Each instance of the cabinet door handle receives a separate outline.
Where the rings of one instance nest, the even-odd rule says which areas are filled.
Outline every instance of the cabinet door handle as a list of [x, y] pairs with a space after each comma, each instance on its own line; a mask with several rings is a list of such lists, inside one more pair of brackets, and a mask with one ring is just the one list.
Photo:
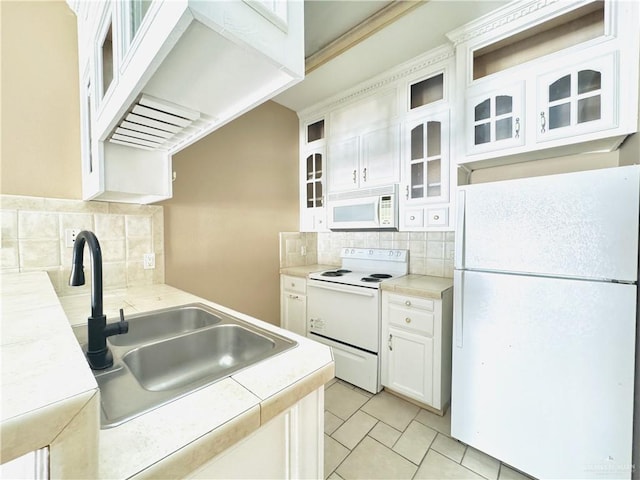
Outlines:
[[291, 295], [290, 293], [289, 298], [293, 299], [297, 299], [300, 297], [297, 295]]
[[515, 138], [519, 138], [520, 128], [520, 120], [518, 116], [515, 121]]
[[543, 112], [540, 113], [541, 121], [541, 133], [545, 133], [546, 129], [546, 122], [545, 113]]
[[407, 183], [406, 190], [406, 198], [408, 201], [409, 197], [409, 186]]
[[411, 323], [411, 319], [410, 317], [406, 317], [405, 320], [405, 321], [407, 324]]
[[410, 300], [406, 300], [405, 303], [406, 306], [411, 306], [411, 302]]
[[388, 345], [389, 350], [391, 351], [393, 350], [392, 343], [392, 334], [389, 334]]
[[354, 169], [353, 172], [353, 181], [354, 185], [356, 183], [357, 175], [357, 170]]
[[363, 181], [366, 182], [367, 180], [367, 170], [366, 166], [363, 170]]

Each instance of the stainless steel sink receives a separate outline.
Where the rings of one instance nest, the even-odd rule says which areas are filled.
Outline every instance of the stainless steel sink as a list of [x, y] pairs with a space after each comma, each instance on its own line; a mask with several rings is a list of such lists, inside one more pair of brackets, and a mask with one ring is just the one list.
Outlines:
[[276, 347], [275, 341], [261, 334], [238, 325], [221, 325], [204, 331], [195, 332], [137, 348], [127, 353], [122, 360], [144, 388], [151, 391], [164, 391], [187, 386], [206, 378], [226, 376], [235, 371], [270, 356]]
[[[296, 346], [297, 342], [260, 328], [202, 304], [192, 304], [127, 317], [130, 327], [129, 333], [108, 338], [108, 343], [114, 359], [113, 368], [93, 372], [101, 392], [101, 428], [110, 428], [121, 424], [137, 416], [229, 376], [243, 369]], [[81, 343], [84, 332], [78, 330], [86, 326], [73, 327]]]
[[165, 309], [147, 313], [131, 315], [126, 318], [129, 323], [129, 330], [127, 334], [114, 336], [109, 338], [109, 344], [117, 346], [127, 346], [136, 345], [160, 338], [164, 338], [191, 331], [219, 323], [222, 319], [214, 313], [192, 304], [175, 308]]

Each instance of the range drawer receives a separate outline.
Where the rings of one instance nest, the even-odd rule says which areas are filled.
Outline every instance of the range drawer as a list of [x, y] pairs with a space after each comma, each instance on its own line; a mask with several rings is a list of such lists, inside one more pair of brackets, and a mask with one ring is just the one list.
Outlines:
[[283, 290], [287, 292], [298, 293], [304, 295], [306, 294], [306, 278], [302, 278], [288, 275], [282, 275], [282, 286]]
[[389, 324], [397, 326], [406, 329], [411, 329], [426, 335], [433, 336], [434, 326], [434, 301], [426, 299], [394, 295], [389, 295], [388, 312]]

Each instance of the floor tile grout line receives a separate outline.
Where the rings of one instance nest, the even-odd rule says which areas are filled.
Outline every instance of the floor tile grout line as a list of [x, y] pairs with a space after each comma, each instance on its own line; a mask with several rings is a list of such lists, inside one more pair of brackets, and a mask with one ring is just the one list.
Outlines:
[[[359, 388], [338, 380], [325, 388], [325, 392], [334, 385], [339, 384], [348, 389], [369, 398], [359, 407], [345, 420], [339, 417], [329, 410], [325, 410], [333, 415], [342, 422], [332, 433], [326, 435], [329, 437], [347, 450], [347, 454], [333, 470], [327, 474], [325, 478], [327, 478], [334, 473], [338, 476], [337, 470], [349, 457], [358, 446], [368, 437], [380, 445], [417, 467], [416, 471], [412, 477], [413, 479], [422, 465], [430, 450], [441, 456], [478, 476], [488, 480], [499, 480], [502, 467], [506, 465], [498, 459], [498, 470], [496, 479], [487, 477], [467, 466], [462, 463], [468, 454], [470, 446], [458, 440], [449, 434], [440, 430], [433, 425], [426, 424], [418, 420], [422, 410], [435, 415], [435, 413], [416, 405], [419, 409], [403, 430], [399, 430], [374, 415], [363, 410], [363, 408], [377, 395], [369, 395], [362, 393]], [[418, 464], [393, 449], [398, 442], [405, 433], [413, 421], [436, 432], [436, 434], [430, 443]], [[376, 420], [376, 421], [361, 438], [355, 446], [351, 449], [337, 439], [333, 437], [333, 434], [358, 412], [360, 411]], [[459, 462], [433, 448], [433, 446], [438, 435], [442, 435], [446, 438], [450, 439], [464, 446], [464, 450]], [[371, 433], [379, 423], [383, 424], [396, 431], [400, 432], [400, 434], [390, 447], [370, 435]]]

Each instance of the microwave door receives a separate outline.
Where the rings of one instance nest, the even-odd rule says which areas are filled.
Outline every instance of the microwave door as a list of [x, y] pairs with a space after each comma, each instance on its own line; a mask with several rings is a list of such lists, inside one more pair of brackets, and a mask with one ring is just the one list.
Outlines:
[[332, 204], [331, 209], [331, 221], [330, 228], [336, 229], [371, 228], [379, 227], [379, 197], [368, 197], [361, 199], [354, 199], [337, 201]]

